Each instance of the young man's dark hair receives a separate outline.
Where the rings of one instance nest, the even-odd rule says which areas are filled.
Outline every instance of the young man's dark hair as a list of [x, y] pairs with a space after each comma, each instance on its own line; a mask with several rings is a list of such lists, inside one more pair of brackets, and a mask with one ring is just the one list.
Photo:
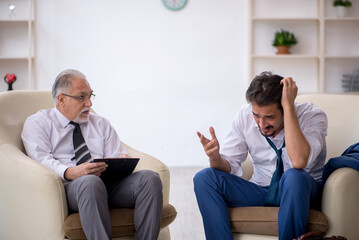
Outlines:
[[267, 71], [255, 76], [246, 92], [246, 98], [249, 103], [255, 102], [259, 107], [267, 106], [274, 103], [278, 103], [278, 107], [283, 113], [283, 107], [282, 109], [281, 101], [283, 85], [280, 83], [283, 77], [275, 74]]

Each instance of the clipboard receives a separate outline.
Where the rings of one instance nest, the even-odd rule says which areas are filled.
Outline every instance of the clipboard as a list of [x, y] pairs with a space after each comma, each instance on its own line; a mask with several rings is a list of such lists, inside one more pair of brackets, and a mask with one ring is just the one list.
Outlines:
[[113, 185], [115, 183], [122, 180], [131, 174], [134, 170], [137, 165], [140, 158], [105, 158], [101, 159], [93, 159], [92, 163], [93, 162], [104, 162], [108, 165], [107, 169], [103, 172], [101, 173], [100, 177], [107, 186]]

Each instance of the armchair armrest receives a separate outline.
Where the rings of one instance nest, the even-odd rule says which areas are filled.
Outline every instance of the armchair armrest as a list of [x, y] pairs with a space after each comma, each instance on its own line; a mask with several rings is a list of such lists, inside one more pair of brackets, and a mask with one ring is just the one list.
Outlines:
[[163, 203], [169, 203], [170, 181], [170, 173], [168, 167], [163, 163], [159, 160], [149, 155], [134, 149], [131, 147], [122, 142], [121, 143], [126, 149], [130, 157], [136, 157], [140, 158], [140, 160], [136, 167], [135, 171], [146, 169], [152, 170], [158, 173], [159, 173], [162, 182], [163, 188]]
[[359, 230], [357, 226], [359, 219], [359, 209], [358, 205], [359, 195], [359, 172], [350, 168], [340, 168], [333, 172], [329, 177], [324, 187], [322, 201], [322, 212], [327, 216], [329, 223], [329, 230], [327, 234], [328, 236], [335, 235], [341, 235], [346, 237], [349, 239], [359, 239]]
[[51, 171], [34, 160], [28, 157], [20, 150], [15, 146], [11, 144], [0, 144], [0, 239], [44, 239], [50, 237], [52, 239], [63, 239], [64, 234], [63, 229], [63, 222], [68, 213], [67, 202], [63, 185], [61, 179]]
[[[61, 179], [54, 173], [36, 161], [28, 157], [18, 148], [11, 144], [0, 144], [0, 151], [0, 239], [44, 239], [50, 237], [55, 240], [63, 240], [64, 232], [63, 227], [63, 223], [68, 214], [67, 202], [64, 187]], [[141, 158], [135, 170], [149, 169], [159, 173], [163, 186], [163, 191], [164, 203], [169, 203], [170, 176], [168, 167], [157, 159], [144, 153], [138, 151], [124, 144], [130, 156]]]

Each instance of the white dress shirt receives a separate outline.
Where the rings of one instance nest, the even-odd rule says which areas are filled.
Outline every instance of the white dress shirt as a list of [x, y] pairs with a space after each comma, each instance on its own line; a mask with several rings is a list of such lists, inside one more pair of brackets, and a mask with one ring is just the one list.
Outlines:
[[[76, 166], [76, 161], [71, 160], [75, 155], [73, 144], [73, 131], [75, 127], [71, 124], [69, 124], [70, 120], [68, 119], [56, 108], [50, 109], [42, 110], [28, 117], [24, 124], [23, 130], [21, 136], [28, 156], [37, 161], [53, 171], [65, 182], [64, 174], [67, 168]], [[107, 119], [90, 112], [88, 121], [80, 124], [81, 131], [93, 159], [97, 158], [120, 157], [121, 153], [126, 154], [126, 150], [122, 148], [118, 135]]]
[[[221, 156], [229, 162], [231, 167], [231, 174], [242, 176], [242, 171], [241, 164], [246, 160], [248, 152], [250, 155], [250, 160], [254, 167], [254, 172], [250, 181], [261, 186], [269, 186], [273, 174], [276, 168], [277, 157], [275, 152], [260, 132], [258, 126], [253, 118], [252, 107], [249, 103], [240, 109], [232, 123], [232, 127], [221, 148], [220, 152]], [[320, 180], [322, 176], [322, 170], [325, 162], [326, 154], [326, 146], [325, 137], [327, 134], [328, 123], [326, 114], [320, 109], [312, 103], [299, 104], [295, 102], [295, 107], [299, 122], [300, 127], [304, 135], [310, 146], [310, 153], [307, 166], [304, 169], [316, 180]], [[268, 137], [276, 146], [278, 150], [283, 145], [284, 137], [284, 128], [274, 138]], [[283, 167], [285, 171], [293, 167], [285, 147], [282, 150]]]

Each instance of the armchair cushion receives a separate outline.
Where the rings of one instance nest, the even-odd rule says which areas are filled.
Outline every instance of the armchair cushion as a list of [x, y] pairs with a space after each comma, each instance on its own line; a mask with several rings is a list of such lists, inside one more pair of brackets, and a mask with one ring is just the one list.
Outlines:
[[[238, 207], [236, 208], [229, 208], [229, 212], [231, 221], [231, 226], [232, 232], [237, 233], [243, 233], [256, 234], [278, 236], [278, 215], [279, 207]], [[326, 232], [328, 227], [328, 221], [324, 214], [317, 210], [310, 209], [309, 218], [307, 227], [308, 231], [319, 231]]]
[[[111, 209], [110, 213], [112, 225], [112, 237], [132, 236], [135, 234], [134, 221], [134, 209], [126, 208], [121, 208], [119, 209]], [[71, 239], [76, 240], [81, 240], [86, 238], [81, 225], [79, 213], [73, 213], [67, 217], [64, 223], [65, 236]], [[161, 228], [165, 227], [172, 223], [176, 217], [177, 213], [175, 208], [171, 205], [167, 203], [163, 206], [161, 222]]]

